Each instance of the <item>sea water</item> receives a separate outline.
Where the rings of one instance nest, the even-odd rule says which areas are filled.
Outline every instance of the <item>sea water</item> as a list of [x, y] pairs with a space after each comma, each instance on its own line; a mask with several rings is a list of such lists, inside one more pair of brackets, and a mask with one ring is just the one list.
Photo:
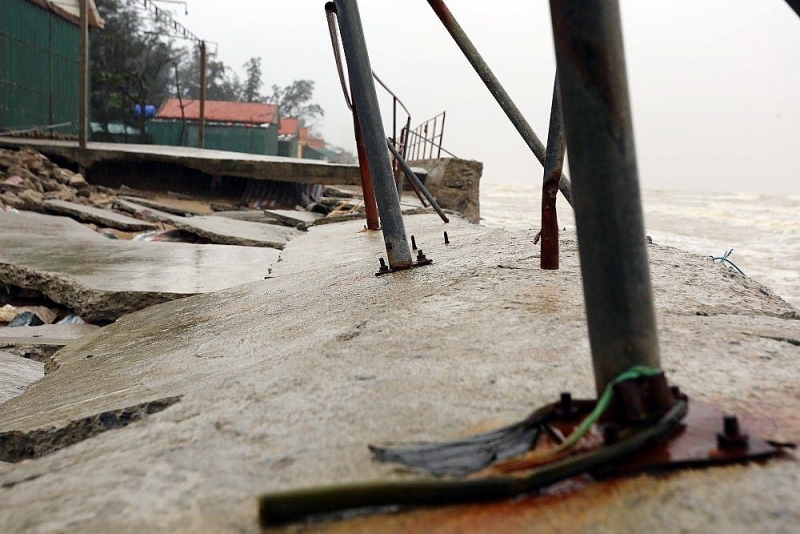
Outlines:
[[[765, 285], [796, 307], [800, 307], [800, 196], [772, 196], [763, 194], [690, 192], [659, 190], [645, 190], [642, 194], [646, 233], [656, 244], [670, 246], [705, 256], [722, 257], [726, 251], [733, 250], [728, 259], [748, 276]], [[482, 223], [488, 226], [517, 230], [531, 229], [531, 238], [540, 227], [541, 185], [503, 184], [490, 184], [481, 185], [481, 209]], [[559, 226], [573, 232], [575, 225], [572, 209], [560, 195], [558, 201]]]

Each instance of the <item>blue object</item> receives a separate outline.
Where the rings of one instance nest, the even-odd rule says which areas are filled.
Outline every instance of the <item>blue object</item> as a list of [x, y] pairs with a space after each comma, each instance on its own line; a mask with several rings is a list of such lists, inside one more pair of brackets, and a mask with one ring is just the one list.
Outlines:
[[[150, 104], [144, 106], [144, 113], [145, 118], [154, 118], [156, 114], [156, 109], [154, 105], [148, 105]], [[141, 118], [142, 114], [142, 106], [139, 104], [135, 104], [134, 109], [134, 113], [137, 118]]]

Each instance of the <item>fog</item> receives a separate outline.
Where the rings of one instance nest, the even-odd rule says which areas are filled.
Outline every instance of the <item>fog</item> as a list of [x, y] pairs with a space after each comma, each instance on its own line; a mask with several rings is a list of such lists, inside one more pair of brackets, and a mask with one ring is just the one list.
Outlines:
[[[800, 20], [783, 0], [672, 0], [628, 0], [622, 2], [623, 29], [641, 182], [644, 189], [739, 191], [800, 195]], [[484, 161], [484, 183], [542, 181], [542, 169], [447, 33], [425, 0], [360, 0], [359, 5], [373, 68], [410, 108], [414, 125], [444, 110], [447, 114], [443, 145], [459, 157]], [[261, 56], [265, 94], [272, 84], [287, 85], [297, 78], [316, 81], [315, 101], [325, 109], [325, 117], [316, 126], [328, 141], [354, 151], [352, 120], [339, 87], [322, 0], [191, 0], [186, 16], [181, 8], [174, 8], [175, 18], [217, 49], [219, 58], [242, 74], [242, 64], [251, 57]], [[541, 0], [510, 0], [495, 3], [470, 0], [448, 0], [449, 7], [539, 136], [545, 143], [555, 66], [548, 2]], [[384, 126], [391, 129], [391, 99], [379, 89], [384, 109]]]

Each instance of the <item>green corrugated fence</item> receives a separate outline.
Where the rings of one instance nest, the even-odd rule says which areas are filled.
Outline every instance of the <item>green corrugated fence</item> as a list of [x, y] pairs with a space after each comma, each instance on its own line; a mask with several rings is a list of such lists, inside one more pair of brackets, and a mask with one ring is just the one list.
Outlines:
[[77, 134], [78, 114], [80, 33], [77, 26], [26, 0], [0, 0], [0, 130], [8, 130], [47, 126], [62, 123], [72, 123], [67, 127], [59, 128], [54, 131]]

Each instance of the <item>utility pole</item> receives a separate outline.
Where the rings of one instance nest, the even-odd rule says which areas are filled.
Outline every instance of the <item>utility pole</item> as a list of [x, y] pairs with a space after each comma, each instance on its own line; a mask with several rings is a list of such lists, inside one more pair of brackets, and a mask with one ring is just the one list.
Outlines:
[[87, 147], [88, 121], [88, 95], [89, 79], [88, 75], [89, 55], [89, 0], [80, 0], [80, 10], [79, 14], [80, 20], [79, 81], [79, 122], [78, 126], [79, 146], [82, 150]]
[[198, 148], [204, 148], [205, 132], [205, 112], [206, 90], [206, 65], [207, 61], [206, 44], [204, 40], [199, 41], [200, 59], [200, 99], [198, 141]]

